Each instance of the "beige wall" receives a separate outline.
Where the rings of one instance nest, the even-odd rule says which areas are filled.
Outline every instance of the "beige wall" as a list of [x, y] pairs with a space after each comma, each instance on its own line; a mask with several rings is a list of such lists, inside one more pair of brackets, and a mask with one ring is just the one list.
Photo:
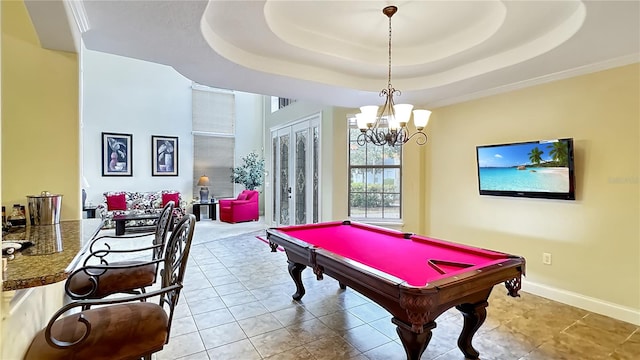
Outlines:
[[[430, 191], [422, 198], [429, 208], [430, 215], [423, 218], [431, 236], [521, 255], [527, 259], [527, 282], [578, 294], [592, 302], [622, 307], [624, 312], [640, 323], [640, 207], [639, 180], [640, 64], [635, 64], [473, 101], [435, 109], [430, 123], [431, 143], [426, 157]], [[554, 138], [571, 137], [575, 140], [576, 201], [549, 200], [478, 196], [475, 150], [476, 145]], [[542, 252], [552, 253], [552, 265], [542, 265]]]
[[[64, 195], [62, 214], [62, 219], [76, 219], [80, 218], [78, 88], [78, 62], [76, 54], [41, 49], [23, 1], [2, 1], [0, 8], [2, 36], [1, 69], [0, 77], [1, 81], [1, 172], [2, 186], [0, 192], [3, 205], [9, 207], [14, 203], [26, 204], [26, 195], [46, 190]], [[44, 327], [50, 316], [62, 303], [61, 289], [63, 282], [22, 291], [23, 302], [14, 297], [14, 292], [3, 292], [0, 304], [2, 319], [0, 350], [2, 359], [20, 359], [36, 331]]]
[[79, 87], [78, 72], [79, 67], [77, 54], [43, 49], [40, 45], [23, 1], [2, 1], [2, 201], [9, 210], [14, 203], [26, 204], [26, 195], [38, 194], [44, 190], [63, 195], [61, 215], [63, 220], [77, 219], [81, 218], [80, 199], [80, 154], [78, 98]]
[[331, 198], [331, 213], [324, 216], [322, 221], [340, 220], [344, 220], [348, 219], [348, 197], [349, 185], [348, 181], [349, 177], [348, 166], [348, 129], [347, 116], [354, 113], [351, 109], [343, 108], [333, 108], [332, 117], [328, 123], [323, 123], [322, 132], [323, 137], [322, 140], [323, 149], [322, 168], [323, 174], [322, 179], [331, 183], [329, 188], [322, 183], [323, 198]]
[[428, 137], [428, 143], [421, 146], [416, 144], [415, 140], [411, 140], [402, 146], [402, 227], [401, 231], [420, 234], [427, 234], [429, 222], [424, 220], [428, 218], [428, 202], [424, 201], [428, 186], [429, 179], [427, 175], [427, 170], [425, 158], [430, 151], [431, 147], [431, 125], [429, 124], [425, 130]]

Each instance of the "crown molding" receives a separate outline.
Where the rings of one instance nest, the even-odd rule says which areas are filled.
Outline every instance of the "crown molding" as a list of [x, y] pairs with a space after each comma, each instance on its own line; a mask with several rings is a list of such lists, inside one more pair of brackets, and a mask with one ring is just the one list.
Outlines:
[[70, 1], [66, 0], [64, 1], [66, 8], [70, 10], [73, 18], [78, 29], [81, 34], [87, 32], [90, 28], [89, 22], [84, 5], [82, 1]]
[[547, 83], [574, 77], [602, 71], [609, 69], [628, 65], [640, 62], [640, 54], [633, 54], [624, 56], [567, 70], [559, 72], [548, 74], [538, 77], [502, 86], [484, 90], [468, 94], [462, 96], [449, 98], [429, 103], [428, 106], [431, 109], [455, 104], [513, 91]]

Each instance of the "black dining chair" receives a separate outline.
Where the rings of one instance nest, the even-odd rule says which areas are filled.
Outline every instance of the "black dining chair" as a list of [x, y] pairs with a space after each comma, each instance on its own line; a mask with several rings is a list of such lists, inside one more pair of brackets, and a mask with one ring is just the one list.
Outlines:
[[[153, 353], [160, 351], [169, 342], [171, 325], [175, 308], [179, 300], [195, 226], [195, 216], [191, 214], [184, 217], [176, 226], [168, 241], [162, 258], [152, 261], [163, 265], [160, 272], [161, 280], [161, 288], [144, 294], [130, 295], [108, 299], [98, 299], [76, 300], [64, 306], [55, 313], [45, 328], [38, 332], [32, 341], [24, 358], [26, 360], [86, 360], [135, 360], [143, 359], [150, 360]], [[64, 316], [64, 314], [77, 308], [90, 309]], [[158, 303], [141, 301], [158, 296]]]
[[[117, 293], [141, 294], [145, 292], [145, 288], [151, 286], [155, 283], [159, 266], [156, 260], [162, 257], [166, 240], [173, 220], [174, 202], [170, 201], [164, 207], [155, 226], [155, 232], [135, 235], [115, 236], [107, 235], [94, 238], [89, 247], [90, 252], [82, 266], [71, 273], [65, 283], [65, 292], [72, 299], [99, 299]], [[117, 244], [122, 243], [124, 239], [130, 239], [146, 237], [153, 235], [153, 241], [151, 246], [125, 249], [118, 249]], [[151, 251], [151, 262], [147, 259], [120, 261], [110, 261], [113, 257], [122, 256], [146, 255]], [[104, 243], [104, 249], [95, 250], [94, 246], [109, 238], [111, 243]]]

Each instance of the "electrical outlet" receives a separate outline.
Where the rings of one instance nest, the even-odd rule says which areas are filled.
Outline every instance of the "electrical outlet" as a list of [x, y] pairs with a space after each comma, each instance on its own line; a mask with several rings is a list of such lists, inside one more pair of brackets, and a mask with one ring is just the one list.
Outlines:
[[550, 265], [551, 265], [552, 261], [552, 258], [550, 253], [543, 253], [542, 260], [543, 264]]

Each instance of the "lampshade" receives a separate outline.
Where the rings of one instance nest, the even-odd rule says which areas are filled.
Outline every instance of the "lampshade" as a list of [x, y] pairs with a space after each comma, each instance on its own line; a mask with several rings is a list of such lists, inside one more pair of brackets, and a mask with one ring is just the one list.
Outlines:
[[421, 130], [425, 128], [428, 122], [429, 118], [432, 112], [428, 110], [424, 110], [420, 109], [422, 110], [415, 110], [413, 111], [414, 119], [414, 123], [417, 129]]
[[409, 121], [411, 114], [411, 110], [413, 109], [413, 105], [409, 104], [396, 104], [393, 106], [395, 114], [395, 119], [399, 124], [402, 127], [406, 126], [406, 125]]
[[85, 189], [90, 187], [90, 186], [86, 178], [84, 177], [86, 176], [82, 176], [82, 188], [84, 188]]
[[367, 122], [364, 114], [363, 113], [359, 113], [355, 115], [356, 117], [356, 122], [359, 129], [366, 129], [367, 127]]
[[364, 120], [367, 125], [367, 126], [371, 126], [375, 123], [378, 109], [378, 106], [370, 105], [368, 106], [364, 106], [360, 107], [361, 113], [363, 114]]
[[208, 186], [209, 184], [209, 179], [206, 175], [202, 175], [199, 179], [197, 186]]

